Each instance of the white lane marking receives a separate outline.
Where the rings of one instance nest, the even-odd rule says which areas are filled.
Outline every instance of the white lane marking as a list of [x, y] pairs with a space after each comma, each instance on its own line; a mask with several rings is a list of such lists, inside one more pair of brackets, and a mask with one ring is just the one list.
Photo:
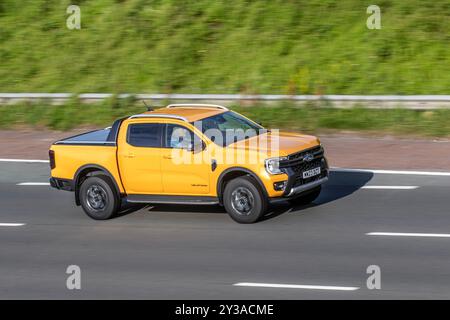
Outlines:
[[339, 168], [332, 168], [332, 171], [343, 172], [363, 172], [381, 174], [407, 175], [419, 175], [440, 176], [450, 176], [450, 172], [444, 172], [422, 171], [407, 171], [387, 170], [383, 170], [361, 169]]
[[0, 162], [12, 162], [29, 163], [49, 163], [49, 160], [41, 160], [23, 159], [0, 159]]
[[26, 224], [24, 223], [0, 223], [0, 227], [12, 227], [23, 226]]
[[418, 186], [378, 186], [373, 185], [369, 186], [364, 186], [360, 189], [371, 189], [388, 190], [412, 190], [417, 189], [420, 187]]
[[276, 288], [299, 289], [323, 290], [327, 290], [348, 291], [352, 291], [357, 290], [360, 288], [358, 287], [351, 287], [335, 286], [331, 286], [309, 285], [304, 285], [284, 284], [262, 283], [255, 283], [241, 282], [243, 283], [239, 283], [233, 284], [233, 286], [254, 287]]
[[388, 236], [407, 237], [435, 237], [450, 238], [450, 234], [445, 234], [425, 233], [403, 233], [383, 232], [369, 232], [371, 233], [366, 233], [366, 235], [373, 236]]
[[22, 183], [17, 183], [18, 186], [49, 186], [50, 184], [51, 183], [43, 182], [24, 182]]

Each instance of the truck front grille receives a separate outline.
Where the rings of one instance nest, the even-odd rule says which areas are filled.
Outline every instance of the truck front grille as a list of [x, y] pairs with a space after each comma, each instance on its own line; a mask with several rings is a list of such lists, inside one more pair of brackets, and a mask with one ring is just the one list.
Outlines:
[[[296, 187], [319, 180], [327, 176], [328, 172], [327, 164], [324, 155], [324, 150], [322, 146], [318, 146], [311, 149], [306, 150], [289, 155], [287, 160], [280, 163], [280, 168], [290, 168], [294, 173], [294, 181], [292, 187]], [[309, 178], [303, 179], [303, 172], [313, 169], [318, 167], [322, 168], [321, 169], [321, 174]], [[303, 159], [308, 156], [308, 155], [313, 157], [308, 162]]]
[[318, 158], [323, 157], [324, 153], [324, 150], [322, 146], [318, 146], [313, 148], [299, 152], [292, 154], [288, 156], [288, 162], [292, 162], [298, 160], [302, 161], [305, 155], [307, 154], [311, 154], [316, 158]]
[[325, 165], [325, 161], [318, 163], [317, 163], [312, 166], [306, 167], [304, 171], [306, 171], [315, 168], [319, 166], [321, 167], [321, 171], [320, 175], [304, 179], [303, 178], [302, 173], [303, 171], [298, 174], [295, 178], [294, 182], [293, 187], [295, 187], [310, 183], [321, 179], [326, 177], [327, 175], [327, 169]]

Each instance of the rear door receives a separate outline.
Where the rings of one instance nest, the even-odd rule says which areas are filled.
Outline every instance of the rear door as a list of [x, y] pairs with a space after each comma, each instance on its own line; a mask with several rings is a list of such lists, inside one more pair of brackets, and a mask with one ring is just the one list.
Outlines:
[[163, 191], [161, 175], [162, 136], [163, 124], [155, 122], [137, 122], [135, 123], [129, 123], [125, 133], [122, 132], [118, 150], [118, 158], [121, 177], [125, 189], [128, 194], [161, 194]]

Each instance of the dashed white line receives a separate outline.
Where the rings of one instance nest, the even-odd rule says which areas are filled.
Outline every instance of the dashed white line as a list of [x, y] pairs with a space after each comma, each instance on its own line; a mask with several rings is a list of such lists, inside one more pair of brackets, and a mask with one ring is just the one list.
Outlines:
[[11, 162], [28, 163], [49, 163], [49, 160], [42, 160], [24, 159], [0, 159], [0, 162]]
[[338, 168], [332, 168], [332, 171], [341, 172], [363, 172], [381, 174], [407, 175], [418, 175], [439, 176], [450, 176], [450, 172], [425, 171], [405, 171], [393, 170], [363, 169]]
[[14, 227], [23, 226], [26, 224], [24, 223], [0, 223], [0, 227]]
[[431, 237], [446, 238], [450, 238], [450, 234], [427, 233], [404, 233], [384, 232], [369, 232], [371, 233], [366, 233], [366, 235], [371, 236], [384, 236], [403, 237]]
[[374, 185], [370, 186], [364, 186], [360, 189], [369, 189], [386, 190], [412, 190], [417, 189], [420, 187], [418, 186], [377, 186]]
[[232, 286], [251, 287], [275, 288], [298, 289], [322, 290], [350, 291], [354, 291], [359, 289], [359, 287], [355, 287], [333, 286], [311, 285], [284, 284], [264, 283], [258, 283], [243, 282], [234, 284]]
[[18, 186], [48, 186], [51, 184], [47, 182], [24, 182], [22, 183], [17, 183]]

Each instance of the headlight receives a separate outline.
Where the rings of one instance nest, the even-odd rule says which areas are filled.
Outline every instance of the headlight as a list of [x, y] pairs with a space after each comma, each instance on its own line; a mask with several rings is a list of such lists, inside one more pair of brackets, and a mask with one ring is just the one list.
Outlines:
[[265, 159], [265, 165], [266, 171], [270, 174], [280, 174], [285, 173], [279, 168], [280, 162], [280, 161], [287, 160], [287, 159], [288, 158], [284, 157], [277, 158], [279, 157], [275, 158]]

